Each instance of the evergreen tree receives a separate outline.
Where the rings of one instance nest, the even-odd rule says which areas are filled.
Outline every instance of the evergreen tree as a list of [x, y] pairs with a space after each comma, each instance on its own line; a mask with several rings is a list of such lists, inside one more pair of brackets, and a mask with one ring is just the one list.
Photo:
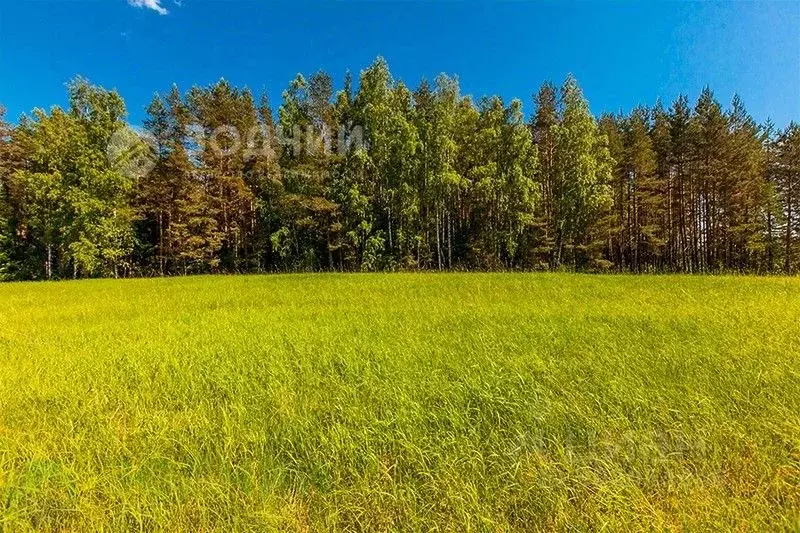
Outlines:
[[765, 171], [765, 154], [762, 131], [746, 111], [740, 98], [735, 96], [728, 116], [729, 130], [726, 176], [727, 177], [723, 191], [726, 197], [727, 211], [727, 245], [724, 251], [726, 268], [732, 270], [763, 269], [767, 244], [767, 219], [771, 214], [770, 186], [764, 179]]
[[157, 160], [154, 168], [142, 181], [137, 202], [141, 216], [148, 220], [151, 227], [156, 227], [158, 232], [151, 232], [151, 249], [155, 250], [158, 268], [160, 273], [177, 273], [206, 272], [216, 270], [220, 261], [218, 253], [222, 244], [217, 218], [217, 213], [206, 176], [194, 167], [191, 152], [198, 149], [197, 143], [190, 138], [192, 116], [177, 87], [173, 86], [165, 101], [156, 96], [148, 109], [149, 116], [145, 123], [155, 141]]
[[726, 218], [729, 213], [730, 187], [726, 166], [728, 127], [727, 119], [710, 89], [706, 87], [702, 92], [695, 107], [695, 111], [691, 126], [692, 169], [695, 186], [694, 204], [695, 235], [700, 270], [715, 270], [724, 266], [722, 258], [729, 237], [727, 233], [728, 222]]
[[765, 190], [766, 205], [764, 206], [765, 246], [764, 268], [768, 273], [776, 270], [776, 262], [781, 253], [781, 245], [777, 225], [782, 213], [780, 199], [777, 188], [776, 172], [778, 168], [776, 157], [776, 131], [773, 123], [768, 119], [763, 126], [761, 139], [764, 152], [763, 179], [763, 186]]
[[684, 95], [680, 95], [674, 102], [669, 113], [670, 152], [669, 161], [669, 174], [675, 193], [676, 231], [674, 232], [677, 258], [683, 272], [695, 272], [698, 268], [698, 257], [697, 242], [694, 236], [697, 230], [695, 222], [696, 204], [693, 200], [695, 196], [695, 185], [690, 172], [691, 152], [691, 145], [690, 124], [692, 117], [688, 102], [688, 98]]
[[252, 192], [245, 179], [245, 173], [252, 155], [246, 147], [258, 130], [258, 114], [252, 95], [248, 89], [236, 89], [226, 80], [222, 80], [207, 88], [192, 88], [186, 98], [186, 105], [196, 128], [203, 133], [206, 141], [197, 153], [197, 167], [195, 171], [210, 202], [214, 214], [220, 247], [218, 258], [220, 268], [227, 271], [239, 271], [245, 269], [250, 262], [249, 258], [255, 218], [255, 202]]
[[662, 256], [665, 242], [663, 224], [665, 207], [663, 190], [656, 176], [657, 162], [650, 133], [650, 112], [644, 108], [638, 106], [631, 114], [625, 124], [625, 153], [624, 162], [630, 200], [630, 208], [628, 212], [629, 244], [630, 254], [629, 263], [633, 271], [641, 271], [643, 262], [658, 265]]
[[333, 162], [330, 150], [332, 140], [334, 108], [332, 103], [333, 91], [331, 77], [323, 72], [318, 72], [307, 80], [299, 74], [283, 94], [283, 103], [279, 110], [280, 123], [283, 133], [292, 140], [285, 147], [281, 158], [283, 189], [280, 202], [282, 225], [271, 237], [273, 244], [286, 264], [305, 269], [332, 268], [334, 243], [338, 237], [333, 235], [335, 228], [334, 222], [337, 205], [329, 200], [330, 175]]
[[664, 260], [661, 266], [664, 270], [671, 271], [678, 269], [677, 263], [679, 254], [678, 241], [679, 230], [678, 223], [679, 218], [677, 214], [680, 207], [676, 183], [676, 173], [672, 164], [672, 142], [670, 128], [670, 118], [659, 99], [652, 111], [652, 122], [650, 132], [653, 153], [655, 160], [655, 176], [661, 196], [661, 217], [662, 237], [664, 241]]
[[784, 271], [789, 275], [797, 270], [798, 260], [797, 241], [800, 234], [800, 125], [793, 122], [779, 134], [775, 143], [776, 156], [774, 171], [778, 195], [780, 199], [783, 217], [783, 239], [784, 245], [783, 253]]

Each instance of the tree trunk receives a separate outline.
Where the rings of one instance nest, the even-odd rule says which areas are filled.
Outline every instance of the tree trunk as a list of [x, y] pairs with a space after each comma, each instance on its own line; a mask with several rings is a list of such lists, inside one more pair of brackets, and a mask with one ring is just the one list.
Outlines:
[[437, 252], [438, 270], [442, 270], [442, 255], [440, 233], [440, 211], [437, 206], [436, 211], [436, 238]]
[[52, 279], [52, 245], [48, 243], [45, 264], [46, 276], [48, 280]]
[[792, 181], [791, 176], [788, 177], [787, 198], [787, 218], [785, 240], [785, 271], [787, 275], [791, 273], [791, 238], [792, 228], [793, 208]]

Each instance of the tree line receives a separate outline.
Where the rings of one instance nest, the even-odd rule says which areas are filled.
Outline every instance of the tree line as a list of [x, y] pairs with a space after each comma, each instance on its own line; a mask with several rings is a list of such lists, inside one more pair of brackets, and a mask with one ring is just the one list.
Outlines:
[[[208, 87], [194, 87], [183, 93], [176, 87], [149, 103], [143, 133], [128, 129], [122, 96], [78, 78], [68, 85], [69, 107], [35, 111], [12, 126], [0, 118], [0, 279], [56, 279], [80, 277], [168, 275], [215, 272], [556, 269], [645, 272], [797, 272], [800, 225], [800, 127], [793, 122], [781, 130], [754, 122], [737, 96], [725, 110], [707, 87], [693, 106], [684, 95], [667, 107], [661, 103], [595, 119], [575, 79], [569, 76], [559, 88], [546, 81], [533, 97], [534, 113], [526, 120], [521, 101], [461, 96], [457, 79], [443, 74], [412, 89], [393, 78], [384, 59], [379, 58], [359, 75], [357, 89], [349, 73], [339, 91], [325, 72], [294, 78], [285, 90], [276, 114], [266, 99], [222, 80]], [[125, 151], [112, 153], [121, 140]]]

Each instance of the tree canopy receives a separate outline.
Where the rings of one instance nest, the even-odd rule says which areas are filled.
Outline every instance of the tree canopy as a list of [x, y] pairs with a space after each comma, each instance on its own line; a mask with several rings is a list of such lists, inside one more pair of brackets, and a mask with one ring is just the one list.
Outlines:
[[298, 75], [288, 84], [275, 114], [268, 100], [224, 81], [183, 91], [175, 87], [152, 99], [142, 131], [129, 127], [122, 96], [78, 78], [68, 85], [69, 107], [35, 111], [10, 126], [0, 113], [0, 279], [52, 279], [77, 277], [166, 275], [191, 273], [317, 270], [362, 271], [402, 269], [556, 269], [670, 272], [796, 272], [800, 266], [800, 126], [794, 123], [781, 130], [754, 122], [737, 96], [726, 110], [706, 87], [693, 107], [684, 95], [667, 107], [661, 103], [595, 119], [577, 81], [570, 75], [560, 87], [546, 81], [533, 97], [534, 109], [528, 120], [521, 101], [485, 96], [477, 100], [461, 94], [457, 77], [443, 75], [412, 88], [393, 77], [385, 60], [379, 58], [355, 79], [348, 73], [338, 91], [327, 72]]

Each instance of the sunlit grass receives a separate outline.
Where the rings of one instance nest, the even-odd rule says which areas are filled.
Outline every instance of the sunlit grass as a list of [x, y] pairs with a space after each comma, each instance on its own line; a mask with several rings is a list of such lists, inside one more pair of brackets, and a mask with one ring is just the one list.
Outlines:
[[680, 529], [800, 529], [800, 278], [646, 277], [533, 274], [394, 274], [209, 277], [0, 285], [0, 530], [152, 531], [394, 530]]

